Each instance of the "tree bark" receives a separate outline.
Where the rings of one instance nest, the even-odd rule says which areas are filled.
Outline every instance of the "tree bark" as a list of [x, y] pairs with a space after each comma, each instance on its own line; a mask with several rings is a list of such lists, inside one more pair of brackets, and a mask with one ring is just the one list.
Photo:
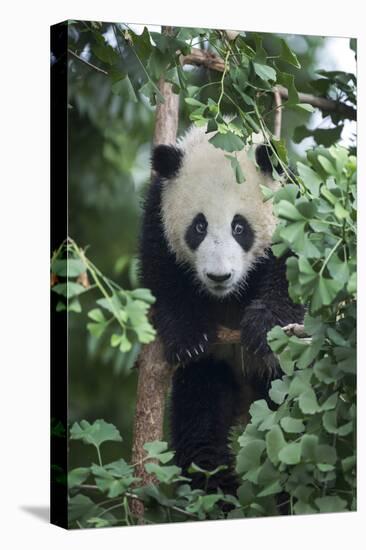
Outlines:
[[[166, 395], [170, 383], [171, 369], [165, 360], [161, 343], [157, 337], [156, 340], [150, 344], [143, 346], [138, 361], [138, 381], [133, 435], [132, 456], [132, 463], [136, 464], [135, 473], [141, 480], [141, 485], [148, 485], [154, 482], [154, 476], [147, 474], [144, 468], [144, 459], [147, 455], [143, 445], [148, 442], [163, 439], [163, 425]], [[164, 81], [162, 76], [159, 82], [159, 89], [164, 98], [164, 103], [157, 104], [155, 116], [155, 126], [153, 140], [153, 145], [164, 144], [175, 144], [177, 135], [179, 108], [179, 96], [173, 93], [171, 84]], [[132, 500], [131, 509], [137, 518], [139, 523], [143, 523], [144, 509], [143, 501]], [[163, 27], [162, 32], [168, 36], [172, 31], [172, 27]]]

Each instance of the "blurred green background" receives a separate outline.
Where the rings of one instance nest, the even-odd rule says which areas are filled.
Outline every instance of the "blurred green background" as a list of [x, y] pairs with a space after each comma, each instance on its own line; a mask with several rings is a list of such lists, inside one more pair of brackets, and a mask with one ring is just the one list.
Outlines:
[[[154, 108], [145, 96], [139, 95], [134, 102], [128, 88], [114, 89], [110, 79], [70, 55], [69, 60], [69, 234], [81, 247], [87, 247], [87, 255], [101, 271], [125, 288], [138, 287], [136, 259], [143, 194], [149, 180], [151, 147], [154, 123]], [[106, 463], [122, 456], [128, 460], [130, 456], [137, 377], [137, 371], [132, 367], [138, 353], [137, 345], [126, 358], [120, 351], [109, 346], [108, 335], [97, 341], [86, 331], [87, 311], [92, 308], [95, 297], [92, 291], [81, 297], [83, 308], [82, 313], [71, 313], [69, 317], [69, 422], [102, 418], [118, 427], [123, 437], [122, 450], [120, 444], [108, 445], [104, 450]], [[305, 92], [310, 90], [308, 81], [316, 77], [315, 69], [340, 70], [353, 70], [354, 57], [347, 39], [342, 39], [292, 35], [285, 37], [289, 45], [296, 53], [303, 67], [296, 75], [297, 90]], [[309, 115], [289, 111], [283, 116], [282, 133], [288, 144], [291, 162], [303, 156], [307, 148], [313, 146], [312, 138], [307, 138], [296, 146], [291, 139], [295, 125], [308, 123], [310, 127], [333, 127], [328, 116], [324, 120], [320, 113]], [[102, 65], [96, 53], [95, 37], [90, 22], [73, 22], [69, 26], [69, 49], [96, 66]], [[96, 458], [92, 447], [73, 440], [70, 444], [70, 468], [88, 464]], [[200, 86], [209, 81], [217, 80], [217, 75], [204, 68], [186, 67], [190, 83]], [[119, 55], [121, 44], [117, 44], [110, 24], [104, 23], [98, 29]], [[179, 131], [183, 132], [190, 123], [186, 104], [181, 101]], [[277, 54], [277, 44], [272, 34], [265, 34], [263, 45], [272, 56]], [[346, 125], [341, 138], [348, 143], [351, 138], [354, 127]], [[141, 33], [144, 26], [133, 25], [134, 32]], [[207, 87], [205, 92], [212, 95], [214, 87]]]

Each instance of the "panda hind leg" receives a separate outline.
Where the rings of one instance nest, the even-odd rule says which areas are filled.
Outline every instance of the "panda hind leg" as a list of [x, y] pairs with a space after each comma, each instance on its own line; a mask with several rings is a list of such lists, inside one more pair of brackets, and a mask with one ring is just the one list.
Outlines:
[[[240, 394], [231, 368], [226, 362], [215, 360], [211, 355], [199, 361], [193, 362], [177, 369], [173, 376], [170, 417], [172, 446], [175, 451], [175, 463], [182, 468], [183, 475], [192, 478], [192, 488], [205, 488], [210, 492], [215, 491], [219, 486], [224, 493], [235, 494], [238, 483], [233, 465], [233, 458], [228, 446], [228, 438], [230, 430], [236, 421], [238, 410], [238, 403]], [[207, 485], [205, 475], [197, 473], [193, 474], [187, 472], [192, 462], [207, 470], [213, 470], [220, 465], [225, 465], [226, 469], [220, 471], [209, 478]]]

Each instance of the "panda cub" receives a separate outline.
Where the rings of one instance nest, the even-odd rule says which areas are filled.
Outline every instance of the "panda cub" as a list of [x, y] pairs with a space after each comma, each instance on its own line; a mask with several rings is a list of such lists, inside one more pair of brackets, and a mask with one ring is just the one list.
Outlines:
[[[244, 419], [254, 398], [267, 397], [268, 382], [278, 375], [277, 364], [267, 343], [267, 332], [275, 326], [303, 321], [303, 308], [292, 303], [288, 295], [285, 260], [276, 258], [270, 250], [271, 240], [276, 224], [270, 201], [264, 202], [260, 184], [275, 190], [278, 184], [273, 180], [268, 148], [262, 144], [256, 147], [256, 163], [250, 159], [245, 149], [236, 154], [246, 180], [241, 184], [237, 184], [231, 165], [224, 152], [210, 144], [205, 128], [192, 127], [176, 146], [159, 145], [153, 150], [152, 165], [155, 174], [149, 189], [145, 204], [140, 247], [142, 284], [151, 289], [156, 298], [153, 314], [153, 323], [163, 344], [167, 361], [174, 367], [173, 372], [170, 418], [171, 444], [176, 453], [174, 459], [185, 475], [192, 462], [211, 471], [221, 464], [228, 467], [210, 478], [209, 491], [219, 487], [225, 492], [235, 492], [237, 482], [228, 445], [229, 430], [239, 421]], [[216, 345], [219, 326], [240, 329], [241, 345]], [[203, 477], [195, 473], [192, 486], [202, 487]]]

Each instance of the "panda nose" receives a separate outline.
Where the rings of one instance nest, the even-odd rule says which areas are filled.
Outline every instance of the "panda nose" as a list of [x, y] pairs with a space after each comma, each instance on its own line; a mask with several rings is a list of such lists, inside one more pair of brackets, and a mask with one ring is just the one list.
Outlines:
[[207, 277], [213, 281], [219, 283], [223, 282], [227, 280], [231, 277], [231, 273], [224, 274], [222, 275], [218, 275], [211, 273], [207, 273]]

